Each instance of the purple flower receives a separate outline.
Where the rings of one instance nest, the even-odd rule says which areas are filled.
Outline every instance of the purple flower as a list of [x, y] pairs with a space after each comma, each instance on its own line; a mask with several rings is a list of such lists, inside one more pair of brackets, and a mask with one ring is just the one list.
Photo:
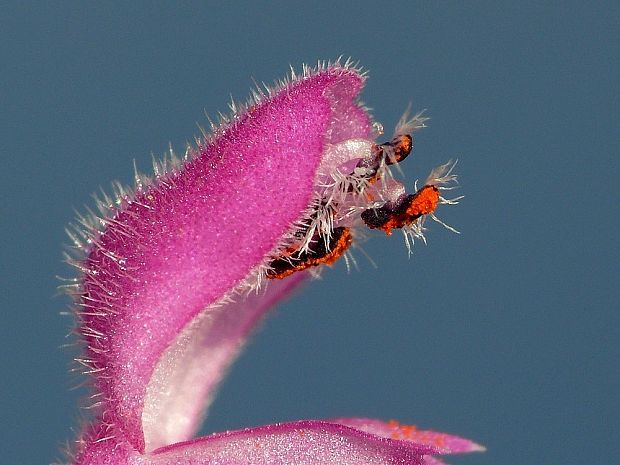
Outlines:
[[81, 430], [70, 462], [75, 465], [174, 464], [296, 464], [437, 463], [434, 454], [480, 450], [478, 445], [460, 438], [401, 425], [363, 419], [294, 422], [194, 438], [219, 382], [264, 313], [308, 276], [348, 254], [360, 228], [402, 229], [408, 242], [423, 237], [424, 218], [433, 216], [438, 203], [451, 203], [440, 195], [440, 188], [454, 180], [449, 164], [439, 168], [415, 194], [408, 194], [390, 175], [388, 167], [403, 160], [412, 149], [411, 133], [423, 125], [424, 117], [402, 118], [390, 143], [377, 144], [374, 139], [382, 131], [357, 99], [366, 78], [348, 62], [320, 65], [264, 91], [257, 89], [247, 106], [233, 106], [233, 115], [221, 121], [180, 160], [173, 155], [155, 165], [152, 180], [137, 174], [133, 191], [116, 185], [114, 196], [98, 199], [99, 212], [83, 217], [69, 233], [80, 255], [68, 260], [81, 271], [72, 289], [75, 297], [79, 336], [85, 348], [78, 361], [92, 381], [95, 415]]

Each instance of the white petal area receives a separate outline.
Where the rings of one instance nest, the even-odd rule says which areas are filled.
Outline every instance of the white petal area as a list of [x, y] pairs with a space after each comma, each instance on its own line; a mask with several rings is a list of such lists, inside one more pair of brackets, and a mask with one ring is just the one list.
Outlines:
[[323, 157], [319, 171], [320, 175], [330, 173], [339, 168], [343, 173], [349, 173], [353, 171], [356, 161], [362, 159], [367, 158], [371, 156], [372, 145], [374, 144], [373, 140], [357, 138], [355, 139], [350, 139], [334, 144], [327, 144], [323, 152]]
[[165, 352], [157, 364], [147, 389], [142, 416], [142, 424], [147, 452], [166, 445], [190, 439], [199, 427], [212, 400], [217, 386], [242, 348], [249, 334], [266, 311], [303, 280], [305, 273], [300, 273], [288, 279], [270, 282], [265, 291], [237, 297], [238, 301], [207, 309], [195, 318], [178, 336]]

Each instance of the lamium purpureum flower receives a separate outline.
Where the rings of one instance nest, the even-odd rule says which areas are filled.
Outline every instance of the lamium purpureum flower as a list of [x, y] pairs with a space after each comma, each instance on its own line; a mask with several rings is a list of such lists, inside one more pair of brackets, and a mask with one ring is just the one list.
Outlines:
[[115, 184], [113, 197], [104, 196], [97, 201], [99, 212], [86, 214], [69, 232], [78, 254], [67, 258], [81, 273], [70, 286], [75, 301], [77, 328], [84, 352], [77, 360], [92, 383], [92, 416], [81, 428], [69, 459], [71, 465], [324, 464], [437, 463], [436, 454], [481, 450], [473, 441], [390, 422], [353, 418], [316, 421], [309, 420], [241, 430], [192, 439], [223, 375], [264, 313], [310, 275], [348, 253], [364, 228], [379, 229], [389, 234], [396, 228], [403, 229], [408, 247], [414, 239], [423, 238], [424, 218], [433, 216], [438, 203], [452, 203], [439, 193], [454, 180], [449, 163], [433, 171], [423, 187], [410, 195], [390, 174], [389, 166], [401, 161], [412, 151], [411, 133], [424, 125], [421, 115], [401, 118], [391, 141], [381, 144], [374, 141], [382, 129], [357, 100], [366, 77], [350, 63], [338, 62], [305, 69], [271, 88], [255, 90], [247, 106], [232, 105], [232, 116], [221, 121], [179, 159], [172, 153], [155, 165], [152, 179], [137, 173], [133, 190]]

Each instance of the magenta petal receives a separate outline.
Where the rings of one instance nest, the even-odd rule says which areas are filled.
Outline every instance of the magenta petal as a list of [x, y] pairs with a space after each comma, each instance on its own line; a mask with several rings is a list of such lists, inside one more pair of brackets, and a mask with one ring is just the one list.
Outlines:
[[[77, 265], [83, 270], [78, 303], [81, 335], [88, 349], [80, 361], [94, 378], [100, 396], [103, 421], [141, 452], [178, 440], [190, 438], [214, 389], [255, 320], [298, 279], [274, 287], [264, 296], [222, 311], [218, 307], [242, 287], [252, 287], [253, 272], [265, 263], [266, 257], [309, 207], [326, 144], [337, 144], [345, 138], [368, 138], [371, 131], [370, 118], [355, 100], [364, 82], [358, 71], [335, 64], [288, 83], [239, 113], [196, 150], [183, 165], [158, 174], [154, 180], [128, 196], [121, 194], [104, 217], [87, 223], [87, 257]], [[204, 374], [197, 369], [200, 362], [205, 362]], [[199, 323], [196, 318], [204, 311], [205, 315]], [[191, 325], [200, 327], [190, 332]]]
[[89, 442], [77, 458], [75, 465], [264, 465], [349, 465], [388, 464], [441, 465], [441, 461], [432, 456], [436, 454], [474, 451], [482, 449], [470, 441], [441, 433], [426, 431], [417, 431], [413, 427], [375, 420], [354, 418], [331, 421], [319, 421], [307, 420], [246, 429], [217, 434], [163, 447], [147, 454], [139, 454], [126, 444], [119, 444], [112, 440], [97, 441], [105, 432], [101, 429], [91, 431]]
[[446, 462], [434, 456], [433, 456], [428, 455], [423, 458], [423, 460], [422, 464], [425, 465], [446, 465]]
[[444, 454], [465, 453], [469, 452], [484, 451], [484, 447], [467, 439], [439, 432], [428, 430], [420, 430], [415, 426], [402, 424], [393, 420], [386, 422], [378, 420], [365, 418], [339, 418], [329, 420], [336, 423], [344, 425], [386, 438], [408, 441], [435, 447], [439, 453]]
[[392, 440], [338, 424], [321, 421], [300, 421], [292, 423], [279, 424], [215, 435], [168, 447], [155, 451], [151, 456], [149, 463], [160, 465], [211, 464], [245, 465], [317, 465], [336, 464], [340, 465], [403, 464], [419, 465], [423, 463], [423, 456], [436, 452], [433, 447], [404, 441]]

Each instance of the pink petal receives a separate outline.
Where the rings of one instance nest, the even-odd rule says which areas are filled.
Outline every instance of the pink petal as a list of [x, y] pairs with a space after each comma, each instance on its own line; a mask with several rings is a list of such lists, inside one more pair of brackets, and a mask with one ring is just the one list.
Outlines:
[[338, 418], [329, 420], [331, 421], [364, 431], [368, 433], [391, 439], [409, 441], [434, 447], [442, 454], [466, 453], [469, 452], [484, 451], [485, 448], [467, 439], [443, 433], [427, 430], [421, 430], [413, 425], [405, 425], [393, 420], [386, 422], [374, 419], [360, 418]]
[[[443, 433], [427, 430], [419, 430], [415, 425], [405, 425], [393, 420], [386, 422], [378, 420], [365, 418], [340, 418], [329, 420], [334, 422], [352, 427], [368, 433], [391, 439], [409, 441], [413, 442], [417, 444], [435, 447], [438, 454], [449, 454], [485, 451], [485, 448], [467, 439]], [[443, 461], [438, 458], [431, 455], [425, 455], [422, 461], [423, 465], [446, 465]]]
[[164, 447], [146, 455], [141, 455], [111, 441], [90, 444], [77, 458], [75, 465], [236, 465], [375, 465], [400, 464], [423, 465], [425, 456], [437, 452], [432, 446], [405, 441], [389, 439], [335, 423], [320, 421], [301, 421], [217, 434], [187, 442]]
[[260, 295], [223, 310], [217, 308], [236, 288], [252, 284], [252, 274], [309, 206], [326, 143], [335, 144], [347, 138], [368, 138], [371, 130], [369, 115], [354, 101], [364, 82], [358, 71], [334, 65], [294, 81], [236, 116], [196, 151], [184, 165], [169, 170], [131, 195], [120, 193], [117, 205], [112, 202], [104, 216], [87, 224], [87, 258], [78, 264], [83, 271], [78, 302], [81, 334], [88, 351], [80, 361], [95, 378], [95, 387], [101, 395], [101, 419], [140, 452], [176, 441], [190, 438], [222, 375], [238, 351], [254, 322], [301, 278], [288, 279]]
[[133, 450], [129, 444], [105, 438], [108, 431], [102, 426], [93, 428], [85, 434], [86, 445], [79, 453], [74, 465], [247, 465], [312, 465], [335, 464], [340, 465], [385, 464], [441, 465], [442, 461], [432, 456], [438, 454], [480, 451], [485, 449], [471, 441], [442, 433], [418, 430], [414, 427], [391, 422], [359, 418], [349, 418], [326, 421], [307, 420], [215, 434], [193, 440], [164, 447], [147, 454], [141, 454]]
[[424, 465], [448, 465], [444, 461], [434, 456], [426, 455], [428, 456], [424, 456], [422, 463]]

